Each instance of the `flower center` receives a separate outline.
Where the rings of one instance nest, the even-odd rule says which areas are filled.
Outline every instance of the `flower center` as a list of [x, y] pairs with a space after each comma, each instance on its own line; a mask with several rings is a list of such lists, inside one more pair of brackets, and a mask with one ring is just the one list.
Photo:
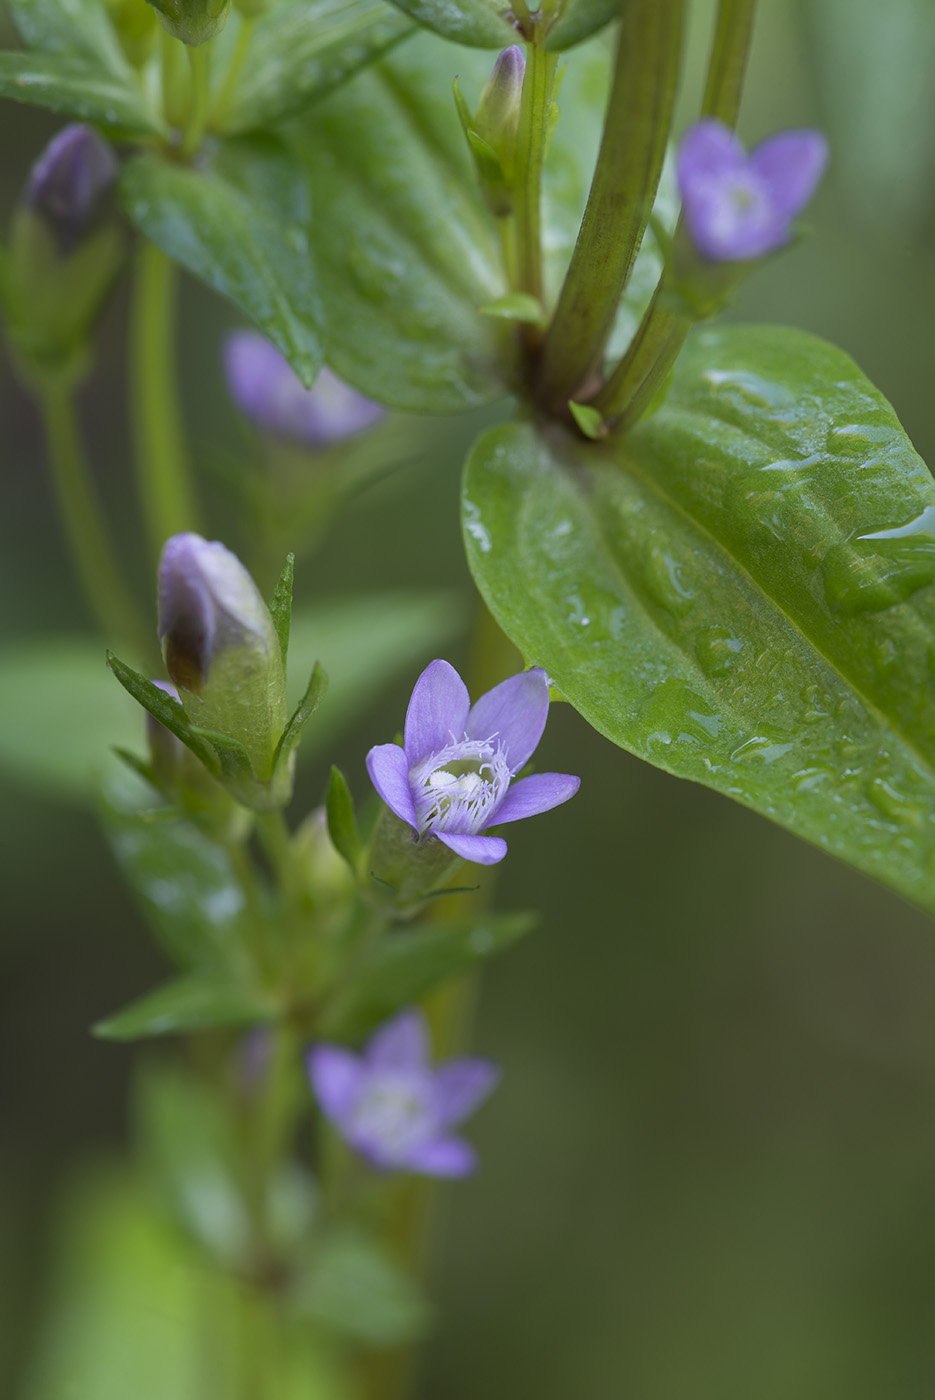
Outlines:
[[372, 1077], [362, 1088], [348, 1120], [348, 1137], [364, 1150], [388, 1162], [401, 1161], [410, 1152], [433, 1136], [436, 1126], [433, 1098], [428, 1085], [410, 1075], [402, 1075], [386, 1072]]
[[415, 804], [418, 829], [421, 836], [434, 830], [454, 834], [476, 834], [490, 823], [505, 794], [512, 776], [503, 751], [495, 742], [495, 736], [486, 740], [463, 740], [431, 754], [414, 766], [409, 776]]

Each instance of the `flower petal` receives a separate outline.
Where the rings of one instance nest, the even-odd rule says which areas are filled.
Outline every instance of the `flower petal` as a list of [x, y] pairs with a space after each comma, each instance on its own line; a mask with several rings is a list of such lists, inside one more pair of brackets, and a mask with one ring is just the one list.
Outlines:
[[500, 1067], [488, 1060], [477, 1058], [460, 1058], [441, 1066], [434, 1076], [434, 1090], [440, 1127], [447, 1128], [461, 1121], [473, 1112], [494, 1089], [500, 1078]]
[[824, 136], [819, 131], [804, 129], [781, 132], [763, 141], [750, 154], [750, 165], [768, 188], [772, 204], [778, 216], [787, 221], [795, 217], [810, 200], [825, 168], [828, 157], [828, 147]]
[[433, 1176], [457, 1178], [469, 1175], [476, 1169], [477, 1159], [475, 1151], [468, 1143], [456, 1138], [442, 1138], [426, 1144], [408, 1153], [406, 1165], [410, 1170]]
[[713, 181], [720, 183], [727, 177], [740, 174], [745, 170], [748, 160], [743, 144], [731, 129], [718, 120], [710, 118], [697, 122], [686, 132], [679, 145], [677, 160], [677, 177], [680, 190], [684, 199], [687, 191], [707, 185]]
[[358, 1093], [366, 1068], [360, 1057], [339, 1046], [326, 1044], [313, 1047], [308, 1053], [307, 1066], [314, 1092], [323, 1111], [328, 1118], [339, 1124], [343, 1123]]
[[391, 1069], [425, 1071], [429, 1061], [429, 1045], [426, 1019], [422, 1013], [413, 1009], [407, 1009], [379, 1028], [368, 1041], [363, 1053], [369, 1069]]
[[496, 864], [507, 854], [507, 842], [501, 838], [478, 835], [465, 835], [436, 831], [433, 835], [463, 859], [484, 865]]
[[395, 814], [417, 831], [416, 813], [409, 784], [409, 765], [404, 750], [395, 744], [390, 743], [373, 747], [368, 753], [366, 762], [369, 775], [379, 795]]
[[580, 779], [572, 775], [554, 773], [532, 774], [511, 785], [502, 803], [495, 811], [489, 824], [493, 826], [514, 821], [546, 811], [570, 799], [580, 787]]
[[470, 705], [467, 689], [457, 672], [448, 662], [438, 659], [428, 665], [418, 679], [412, 693], [405, 722], [405, 751], [410, 768], [420, 759], [462, 737]]
[[467, 738], [486, 739], [496, 736], [504, 750], [511, 772], [518, 772], [528, 761], [540, 739], [547, 719], [549, 703], [549, 689], [545, 670], [534, 668], [507, 679], [482, 696], [471, 709], [465, 724]]

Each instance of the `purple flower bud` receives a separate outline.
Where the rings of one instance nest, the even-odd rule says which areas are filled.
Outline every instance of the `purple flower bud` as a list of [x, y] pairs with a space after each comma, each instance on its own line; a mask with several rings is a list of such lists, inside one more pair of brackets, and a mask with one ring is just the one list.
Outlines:
[[488, 1060], [469, 1058], [455, 1059], [433, 1070], [429, 1057], [428, 1030], [424, 1014], [408, 1009], [378, 1029], [358, 1056], [338, 1045], [321, 1044], [309, 1051], [308, 1068], [313, 1088], [323, 1112], [354, 1150], [377, 1168], [385, 1171], [404, 1170], [440, 1177], [464, 1177], [476, 1168], [476, 1156], [470, 1145], [449, 1131], [476, 1109], [495, 1087], [500, 1070]]
[[246, 645], [269, 652], [279, 649], [270, 614], [249, 573], [232, 552], [219, 542], [208, 542], [197, 534], [185, 533], [170, 537], [164, 548], [159, 569], [158, 594], [158, 632], [164, 646], [167, 669], [175, 684], [194, 694], [201, 694], [215, 656], [228, 648]]
[[508, 146], [511, 158], [516, 136], [526, 64], [524, 53], [519, 46], [513, 45], [500, 53], [491, 76], [482, 93], [475, 113], [473, 125], [478, 135], [503, 157], [503, 148]]
[[693, 241], [702, 256], [713, 261], [737, 261], [755, 258], [788, 242], [791, 223], [809, 201], [825, 168], [828, 153], [826, 139], [816, 130], [786, 131], [766, 139], [747, 154], [738, 137], [725, 125], [716, 119], [704, 119], [688, 130], [678, 151], [677, 172], [685, 219]]
[[550, 686], [541, 667], [517, 674], [495, 687], [471, 706], [464, 682], [446, 660], [434, 660], [421, 675], [413, 691], [406, 716], [404, 748], [389, 743], [371, 748], [366, 761], [370, 777], [384, 802], [421, 837], [434, 836], [461, 858], [486, 865], [501, 861], [508, 849], [504, 839], [480, 834], [488, 828], [544, 812], [568, 800], [577, 790], [581, 780], [571, 775], [553, 773], [535, 774], [513, 784], [512, 777], [526, 765], [542, 736], [548, 713]]
[[230, 394], [240, 409], [261, 431], [307, 446], [319, 447], [344, 439], [365, 430], [384, 416], [386, 410], [348, 387], [324, 366], [311, 390], [307, 389], [277, 349], [259, 333], [243, 329], [228, 336], [224, 348], [224, 366]]
[[112, 148], [91, 128], [83, 124], [71, 124], [57, 134], [33, 166], [25, 192], [25, 203], [42, 219], [53, 235], [60, 256], [67, 257], [107, 212], [118, 170], [118, 163]]

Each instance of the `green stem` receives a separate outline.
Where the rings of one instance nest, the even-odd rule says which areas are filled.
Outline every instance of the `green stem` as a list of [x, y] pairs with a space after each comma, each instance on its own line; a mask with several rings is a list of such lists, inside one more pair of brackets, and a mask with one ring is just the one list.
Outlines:
[[160, 53], [162, 102], [164, 115], [170, 126], [178, 128], [183, 125], [187, 108], [187, 92], [188, 84], [185, 78], [181, 42], [165, 31], [160, 29]]
[[105, 634], [115, 646], [122, 644], [142, 660], [152, 649], [151, 639], [133, 603], [114, 554], [95, 489], [84, 457], [72, 390], [53, 384], [37, 388], [61, 518], [77, 573], [88, 604]]
[[539, 368], [538, 398], [544, 407], [559, 415], [596, 373], [649, 218], [664, 159], [678, 77], [685, 0], [629, 0], [620, 25], [615, 71], [598, 159], [581, 228], [552, 322], [543, 345]]
[[212, 126], [218, 130], [223, 130], [225, 120], [235, 96], [248, 54], [255, 21], [249, 16], [242, 19], [233, 56], [212, 111]]
[[541, 185], [558, 55], [547, 53], [536, 45], [530, 45], [523, 87], [517, 136], [516, 169], [522, 172], [515, 192], [516, 274], [515, 289], [529, 294], [542, 303], [544, 295], [541, 230]]
[[182, 142], [181, 151], [183, 156], [191, 156], [199, 148], [206, 130], [210, 108], [210, 83], [209, 79], [210, 57], [210, 45], [206, 43], [187, 47], [191, 78], [191, 98], [187, 123]]
[[301, 887], [296, 868], [290, 830], [281, 810], [256, 813], [256, 832], [270, 864], [286, 910], [290, 911], [295, 909], [300, 899]]
[[[619, 430], [626, 430], [640, 419], [666, 380], [695, 321], [685, 310], [675, 309], [674, 298], [667, 297], [667, 267], [628, 350], [591, 402], [601, 411], [606, 421]], [[753, 25], [755, 0], [722, 0], [719, 8], [702, 109], [703, 115], [716, 117], [733, 127], [738, 114]], [[681, 219], [672, 238], [673, 247], [682, 235]]]
[[147, 242], [140, 248], [136, 264], [131, 316], [131, 413], [139, 488], [150, 544], [156, 559], [169, 535], [198, 528], [198, 514], [192, 488], [176, 385], [176, 275], [174, 265], [159, 248]]
[[702, 116], [717, 118], [733, 128], [737, 121], [751, 39], [756, 0], [721, 0], [717, 20], [702, 107]]

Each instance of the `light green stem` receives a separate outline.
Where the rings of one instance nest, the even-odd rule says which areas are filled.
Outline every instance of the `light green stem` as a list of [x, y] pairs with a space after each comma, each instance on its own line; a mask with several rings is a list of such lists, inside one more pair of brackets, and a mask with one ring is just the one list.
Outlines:
[[[635, 336], [613, 373], [590, 401], [614, 428], [624, 431], [635, 424], [647, 410], [672, 369], [695, 320], [684, 311], [675, 309], [666, 295], [665, 271]], [[755, 0], [721, 0], [712, 48], [701, 114], [735, 125], [738, 115], [754, 19]], [[680, 221], [673, 236], [673, 243], [683, 235]]]
[[516, 236], [515, 289], [528, 294], [542, 302], [544, 295], [541, 228], [541, 199], [543, 170], [557, 60], [557, 55], [549, 54], [534, 44], [529, 46], [526, 71], [523, 86], [517, 136], [516, 169], [521, 172], [516, 191], [514, 219]]
[[177, 393], [176, 300], [176, 272], [173, 264], [159, 248], [148, 242], [141, 246], [137, 259], [131, 316], [131, 411], [138, 484], [153, 558], [158, 558], [165, 540], [174, 533], [198, 529], [198, 514], [193, 491]]
[[88, 604], [108, 640], [115, 646], [124, 646], [143, 661], [152, 650], [152, 641], [134, 605], [113, 552], [109, 535], [83, 452], [72, 389], [51, 384], [37, 388], [61, 518], [77, 573]]
[[248, 54], [255, 21], [252, 17], [243, 17], [237, 38], [234, 53], [219, 93], [212, 110], [212, 128], [222, 131], [232, 103], [233, 103]]
[[187, 47], [191, 78], [191, 98], [187, 123], [181, 149], [183, 156], [190, 156], [198, 150], [206, 130], [210, 108], [210, 43]]

